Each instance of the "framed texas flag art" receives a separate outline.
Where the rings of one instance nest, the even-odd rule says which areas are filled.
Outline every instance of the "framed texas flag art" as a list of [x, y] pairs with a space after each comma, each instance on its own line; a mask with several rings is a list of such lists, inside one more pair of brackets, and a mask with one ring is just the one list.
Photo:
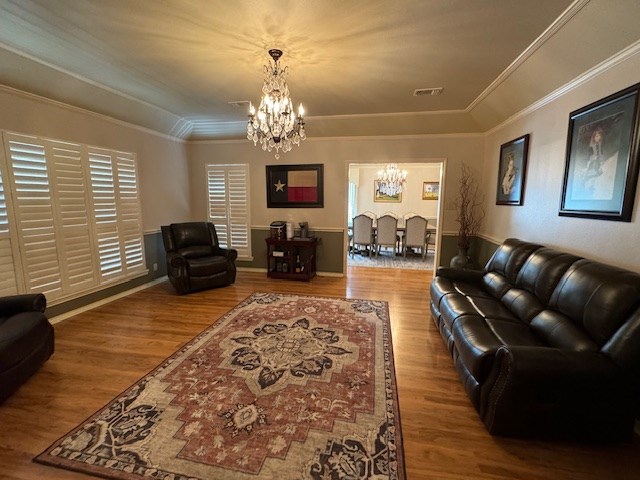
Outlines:
[[323, 196], [323, 164], [311, 164], [307, 165], [277, 165], [266, 166], [267, 194], [267, 208], [320, 208], [324, 207]]

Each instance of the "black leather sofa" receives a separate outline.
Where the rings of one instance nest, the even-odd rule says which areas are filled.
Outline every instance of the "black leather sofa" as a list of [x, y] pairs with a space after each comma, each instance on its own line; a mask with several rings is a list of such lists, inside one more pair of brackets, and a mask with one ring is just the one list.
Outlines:
[[0, 297], [0, 403], [4, 402], [11, 395], [28, 379], [33, 375], [54, 352], [54, 330], [44, 313], [46, 306], [46, 297], [41, 294], [28, 294], [4, 297]]
[[228, 285], [235, 282], [236, 272], [235, 260], [238, 252], [234, 249], [224, 249], [219, 246], [217, 234], [214, 225], [209, 222], [186, 222], [184, 223], [174, 223], [167, 226], [161, 226], [161, 230], [166, 254], [168, 278], [178, 293], [182, 294], [204, 289]]
[[488, 431], [496, 435], [523, 437], [567, 437], [595, 441], [631, 439], [640, 403], [640, 275], [635, 273], [515, 239], [507, 239], [497, 250], [482, 271], [459, 270], [447, 268], [438, 269], [430, 288], [432, 316], [451, 354], [466, 391]]

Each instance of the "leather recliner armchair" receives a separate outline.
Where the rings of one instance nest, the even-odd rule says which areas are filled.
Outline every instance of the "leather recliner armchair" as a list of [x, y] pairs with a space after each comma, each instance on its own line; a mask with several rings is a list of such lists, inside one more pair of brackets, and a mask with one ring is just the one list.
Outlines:
[[178, 293], [182, 294], [204, 289], [228, 285], [235, 282], [236, 272], [235, 260], [238, 252], [234, 249], [224, 249], [219, 246], [215, 226], [209, 222], [187, 222], [185, 223], [176, 223], [161, 227], [162, 234], [166, 255], [168, 277]]
[[9, 397], [28, 379], [35, 373], [54, 352], [54, 330], [44, 313], [46, 306], [46, 297], [42, 294], [28, 294], [0, 297], [0, 404]]

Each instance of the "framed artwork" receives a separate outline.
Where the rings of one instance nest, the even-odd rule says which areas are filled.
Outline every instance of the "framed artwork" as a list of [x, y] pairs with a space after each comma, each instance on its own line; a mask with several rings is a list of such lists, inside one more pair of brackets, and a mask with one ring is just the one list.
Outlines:
[[422, 199], [425, 200], [438, 200], [439, 196], [439, 192], [440, 186], [439, 182], [423, 182]]
[[528, 156], [529, 134], [522, 136], [501, 145], [499, 163], [496, 202], [497, 205], [523, 205], [526, 170]]
[[266, 165], [267, 208], [323, 208], [323, 164], [310, 164], [306, 165]]
[[630, 222], [638, 177], [639, 162], [638, 157], [639, 138], [638, 131], [638, 120], [639, 110], [638, 101], [640, 83], [572, 112], [569, 117], [569, 122], [565, 169], [559, 215]]
[[374, 202], [393, 203], [402, 203], [402, 191], [394, 195], [388, 195], [384, 193], [380, 190], [380, 183], [378, 180], [374, 180]]

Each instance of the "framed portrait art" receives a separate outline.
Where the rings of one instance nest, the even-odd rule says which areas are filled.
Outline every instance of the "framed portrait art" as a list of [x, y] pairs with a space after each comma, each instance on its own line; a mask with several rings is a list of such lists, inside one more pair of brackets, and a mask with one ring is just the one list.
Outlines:
[[307, 165], [276, 165], [266, 166], [267, 208], [320, 208], [324, 207], [323, 196], [323, 164], [309, 164]]
[[374, 180], [374, 202], [393, 203], [402, 203], [402, 192], [399, 192], [394, 195], [389, 195], [381, 191], [380, 184], [379, 180]]
[[501, 145], [499, 162], [496, 201], [496, 205], [523, 205], [529, 142], [529, 133]]
[[564, 177], [559, 215], [630, 222], [638, 177], [639, 162], [638, 158], [639, 150], [638, 120], [639, 110], [638, 101], [640, 83], [572, 112], [569, 117], [568, 136]]

